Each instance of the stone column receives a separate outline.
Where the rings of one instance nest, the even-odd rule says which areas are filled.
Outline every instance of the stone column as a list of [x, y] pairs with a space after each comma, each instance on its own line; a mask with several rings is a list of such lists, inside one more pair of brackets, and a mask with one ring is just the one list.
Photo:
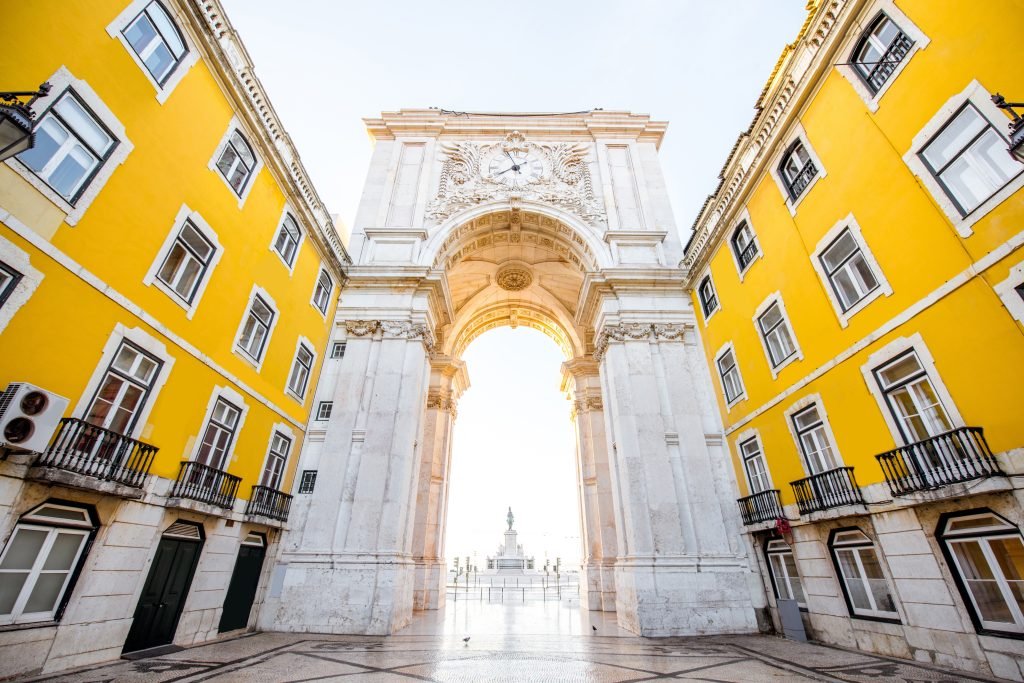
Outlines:
[[413, 531], [413, 559], [415, 567], [414, 610], [429, 610], [443, 608], [445, 601], [446, 562], [444, 555], [444, 537], [453, 431], [457, 410], [457, 400], [469, 384], [464, 362], [440, 355], [431, 359], [429, 386], [425, 406], [425, 414]]
[[734, 486], [724, 465], [720, 442], [721, 429], [708, 402], [708, 376], [700, 371], [693, 329], [683, 323], [609, 322], [599, 327], [594, 358], [599, 360], [606, 415], [619, 544], [615, 583], [619, 625], [644, 636], [694, 635], [707, 633], [754, 632], [757, 628], [751, 599], [750, 570], [736, 532]]
[[576, 358], [563, 364], [562, 389], [573, 405], [571, 415], [576, 436], [576, 455], [583, 548], [582, 578], [586, 593], [586, 605], [590, 610], [615, 611], [615, 592], [614, 565], [616, 554], [616, 533], [608, 459], [607, 442], [598, 362], [585, 358]]

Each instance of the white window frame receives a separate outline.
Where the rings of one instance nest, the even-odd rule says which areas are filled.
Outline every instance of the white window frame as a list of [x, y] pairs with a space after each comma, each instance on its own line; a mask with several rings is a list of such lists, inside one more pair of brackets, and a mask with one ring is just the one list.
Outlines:
[[[347, 341], [333, 341], [331, 344], [331, 349], [329, 359], [334, 360], [342, 360], [347, 350]], [[336, 354], [336, 350], [340, 347], [341, 351], [340, 353]]]
[[[770, 172], [782, 196], [791, 216], [795, 216], [799, 204], [810, 194], [813, 187], [822, 179], [827, 176], [826, 170], [813, 147], [810, 143], [807, 135], [799, 121], [784, 139], [784, 144], [780, 144], [772, 158], [769, 167]], [[809, 182], [799, 196], [794, 199], [791, 196], [786, 182], [779, 173], [779, 167], [783, 159], [797, 140], [801, 142], [818, 172]]]
[[[771, 539], [765, 545], [765, 560], [777, 600], [782, 599], [795, 599], [799, 608], [807, 609], [806, 596], [806, 591], [803, 584], [803, 579], [799, 572], [799, 565], [795, 557], [794, 549], [782, 539]], [[798, 600], [793, 587], [793, 579], [783, 559], [781, 565], [784, 571], [784, 576], [786, 591], [792, 597], [788, 598], [781, 597], [782, 592], [779, 588], [779, 579], [771, 562], [771, 556], [791, 555], [797, 573], [795, 578], [799, 583], [804, 600]], [[785, 549], [772, 549], [777, 548], [784, 545]]]
[[920, 333], [916, 333], [908, 337], [900, 337], [870, 355], [867, 360], [860, 368], [869, 391], [875, 399], [884, 420], [891, 433], [895, 444], [906, 444], [903, 433], [896, 421], [884, 392], [873, 374], [875, 370], [908, 351], [914, 351], [944, 409], [954, 429], [966, 426], [951, 395], [942, 381], [934, 360]]
[[133, 0], [106, 28], [107, 35], [119, 41], [156, 91], [156, 99], [162, 105], [199, 59], [199, 53], [191, 37], [185, 28], [189, 23], [178, 14], [175, 3], [162, 0], [160, 3], [176, 27], [185, 44], [187, 52], [174, 68], [162, 85], [158, 82], [124, 35], [123, 32], [149, 4], [153, 0]]
[[[23, 250], [13, 242], [0, 235], [0, 261], [19, 272], [21, 277], [0, 306], [0, 333], [2, 333], [20, 308], [24, 306], [32, 296], [44, 278], [44, 274], [31, 265], [29, 253]], [[0, 223], [6, 223], [10, 215], [0, 208]]]
[[[192, 319], [207, 287], [212, 275], [224, 252], [216, 233], [198, 212], [192, 210], [183, 203], [177, 214], [170, 230], [142, 282], [147, 286], [155, 286], [186, 311], [186, 319]], [[186, 221], [190, 222], [214, 247], [214, 251], [204, 272], [197, 284], [191, 303], [185, 302], [180, 295], [158, 277], [158, 273], [172, 248]]]
[[[329, 420], [333, 411], [333, 400], [323, 400], [318, 402], [315, 417], [315, 421], [325, 421]], [[323, 415], [325, 408], [327, 412], [326, 416]]]
[[960, 211], [919, 155], [950, 120], [968, 103], [972, 104], [981, 115], [1005, 141], [1009, 119], [991, 101], [991, 94], [975, 79], [965, 89], [948, 100], [914, 137], [910, 148], [903, 156], [904, 162], [927, 189], [960, 236], [966, 238], [972, 235], [974, 225], [1024, 186], [1024, 172], [1020, 172], [1009, 182], [966, 216], [961, 216]]
[[[1024, 260], [1010, 269], [1008, 277], [994, 286], [995, 291], [1012, 317], [1024, 326], [1024, 298], [1018, 293], [1016, 288], [1024, 285]], [[2, 314], [0, 314], [0, 330], [2, 330]]]
[[[856, 531], [866, 538], [865, 542], [839, 541], [838, 545], [831, 537], [828, 543], [837, 577], [852, 617], [865, 617], [884, 621], [901, 622], [896, 592], [877, 543], [859, 528], [836, 529], [834, 533], [847, 533]], [[887, 587], [889, 596], [892, 600], [895, 610], [891, 612], [879, 609], [868, 583], [861, 554], [862, 550], [870, 550], [874, 554]], [[838, 553], [843, 550], [851, 551], [860, 574], [862, 586], [872, 607], [866, 609], [855, 606], [849, 592]]]
[[[832, 306], [842, 328], [846, 328], [851, 318], [881, 296], [892, 296], [893, 290], [873, 253], [868, 246], [863, 236], [862, 229], [852, 213], [839, 221], [819, 240], [811, 257], [812, 265], [822, 282], [826, 295]], [[822, 255], [847, 229], [850, 233], [877, 282], [878, 286], [845, 311], [822, 261]]]
[[[705, 329], [713, 316], [722, 309], [722, 302], [718, 294], [718, 290], [711, 273], [710, 263], [701, 275], [697, 281], [696, 293], [697, 305], [700, 310]], [[700, 288], [705, 279], [709, 281], [713, 290], [716, 302], [716, 307], [709, 313], [705, 313], [704, 306], [701, 295]]]
[[[331, 299], [336, 286], [335, 278], [327, 267], [321, 264], [318, 271], [310, 301], [310, 305], [326, 320], [331, 307]], [[319, 288], [320, 280], [323, 274], [326, 274], [332, 284], [327, 294], [324, 310], [321, 309], [316, 302], [316, 295]]]
[[49, 95], [38, 98], [33, 106], [36, 122], [41, 121], [51, 107], [68, 88], [72, 89], [78, 98], [115, 139], [115, 145], [108, 156], [102, 161], [73, 204], [60, 195], [15, 156], [3, 162], [66, 214], [65, 221], [69, 226], [76, 226], [89, 207], [109, 180], [116, 168], [126, 160], [133, 147], [122, 124], [86, 81], [75, 78], [63, 65], [46, 80], [52, 87]]
[[[289, 272], [289, 276], [293, 275], [306, 235], [306, 231], [298, 219], [296, 212], [286, 203], [283, 209], [274, 231], [268, 249], [276, 255]], [[276, 244], [280, 233], [284, 227], [285, 219], [290, 216], [293, 219], [299, 232], [299, 238], [295, 248], [294, 256], [290, 265], [276, 247]]]
[[[235, 115], [230, 121], [224, 134], [216, 148], [208, 164], [208, 168], [220, 178], [233, 197], [237, 198], [237, 203], [239, 210], [243, 207], [264, 165], [255, 143], [256, 138], [248, 133]], [[236, 131], [245, 139], [253, 153], [255, 164], [251, 174], [244, 187], [241, 195], [239, 195], [217, 165], [222, 153], [229, 143], [231, 135]]]
[[[300, 335], [298, 339], [293, 357], [293, 363], [289, 366], [289, 370], [287, 374], [285, 386], [285, 393], [290, 396], [301, 404], [303, 404], [308, 393], [310, 384], [315, 378], [315, 373], [318, 356], [315, 345], [307, 338]], [[295, 368], [298, 363], [298, 357], [299, 351], [304, 348], [311, 354], [311, 362], [302, 392], [296, 392], [291, 386], [291, 381]]]
[[[783, 369], [797, 360], [803, 360], [803, 353], [780, 292], [776, 291], [769, 295], [756, 309], [752, 318], [755, 331], [763, 349], [767, 363], [773, 379], [777, 379]], [[777, 302], [784, 324], [788, 326], [795, 350], [792, 354], [785, 359], [777, 366], [773, 367], [773, 362], [769, 348], [760, 324], [760, 317], [775, 303]]]
[[[254, 284], [242, 313], [240, 321], [232, 346], [233, 353], [255, 368], [257, 372], [261, 371], [264, 362], [268, 355], [273, 332], [280, 319], [280, 310], [273, 298], [260, 286]], [[269, 326], [260, 357], [255, 359], [242, 349], [240, 345], [245, 326], [253, 304], [258, 295], [274, 314]]]
[[[880, 100], [899, 76], [917, 52], [928, 46], [930, 40], [911, 19], [896, 6], [893, 0], [878, 0], [860, 13], [860, 24], [864, 29], [847, 37], [838, 54], [843, 57], [837, 65], [838, 71], [850, 84], [871, 112], [877, 112]], [[876, 94], [872, 93], [853, 64], [853, 51], [859, 44], [866, 31], [870, 28], [879, 13], [883, 13], [897, 25], [899, 29], [913, 41], [913, 45]]]
[[787, 427], [792, 438], [799, 458], [804, 471], [808, 477], [816, 474], [811, 468], [797, 431], [794, 416], [814, 406], [821, 421], [826, 440], [837, 462], [836, 467], [845, 467], [845, 462], [837, 445], [827, 412], [820, 395], [816, 393], [807, 395], [790, 405], [784, 412], [784, 417]]
[[762, 439], [759, 432], [756, 428], [750, 428], [738, 434], [734, 442], [736, 452], [749, 495], [753, 495], [757, 493], [754, 489], [746, 463], [741, 445], [752, 440], [755, 441], [761, 458], [764, 463], [767, 482], [767, 490], [776, 489], [773, 479], [764, 447]]
[[[717, 352], [714, 357], [714, 370], [718, 377], [722, 392], [723, 402], [725, 404], [727, 413], [731, 410], [731, 408], [741, 401], [747, 399], [747, 392], [738, 363], [738, 357], [732, 341], [730, 340], [725, 343]], [[731, 400], [728, 398], [724, 378], [719, 365], [719, 361], [725, 354], [731, 352], [735, 364], [734, 368], [740, 385], [740, 391], [738, 395]]]
[[[758, 234], [753, 225], [748, 211], [745, 207], [733, 222], [727, 236], [727, 248], [731, 255], [741, 283], [743, 282], [747, 273], [757, 261], [761, 259], [764, 255], [763, 246], [758, 238]], [[751, 234], [753, 241], [757, 246], [757, 253], [747, 265], [743, 267], [740, 262], [739, 257], [734, 248], [733, 237], [736, 231], [745, 222]]]
[[281, 477], [277, 487], [269, 487], [279, 491], [283, 491], [283, 485], [287, 476], [288, 467], [293, 455], [297, 449], [296, 447], [298, 442], [294, 431], [287, 424], [278, 422], [272, 425], [265, 455], [260, 471], [258, 482], [260, 486], [267, 486], [263, 481], [271, 457], [275, 435], [279, 434], [289, 441], [289, 448], [285, 456], [284, 462], [282, 466]]
[[239, 410], [239, 414], [230, 444], [225, 452], [221, 470], [227, 472], [231, 463], [236, 462], [235, 450], [240, 439], [249, 408], [244, 396], [230, 387], [222, 386], [215, 386], [210, 397], [202, 420], [199, 425], [199, 432], [192, 437], [193, 441], [192, 451], [187, 459], [191, 462], [197, 462], [197, 457], [202, 447], [203, 439], [217, 403], [221, 399]]

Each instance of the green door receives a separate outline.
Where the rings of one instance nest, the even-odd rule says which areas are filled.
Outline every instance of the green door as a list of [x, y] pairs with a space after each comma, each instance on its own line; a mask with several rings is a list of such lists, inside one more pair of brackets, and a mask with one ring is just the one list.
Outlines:
[[227, 593], [219, 626], [219, 633], [243, 628], [247, 626], [258, 585], [265, 553], [265, 542], [260, 534], [249, 534], [240, 548]]

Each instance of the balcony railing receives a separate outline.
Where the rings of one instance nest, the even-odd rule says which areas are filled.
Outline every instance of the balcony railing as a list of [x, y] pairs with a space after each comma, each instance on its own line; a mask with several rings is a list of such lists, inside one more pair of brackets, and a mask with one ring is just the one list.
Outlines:
[[862, 493], [856, 482], [852, 467], [841, 467], [804, 478], [791, 483], [801, 515], [845, 505], [864, 504]]
[[260, 515], [286, 522], [289, 514], [292, 496], [268, 487], [256, 485], [252, 487], [252, 494], [246, 509], [246, 515]]
[[779, 489], [769, 489], [736, 500], [740, 509], [742, 521], [746, 526], [762, 522], [774, 520], [784, 516], [779, 495]]
[[44, 453], [39, 456], [35, 464], [90, 476], [102, 480], [113, 481], [135, 488], [142, 488], [158, 448], [115, 432], [75, 418], [62, 418], [54, 437]]
[[741, 269], [746, 268], [754, 259], [758, 253], [758, 247], [756, 242], [752, 240], [751, 242], [744, 247], [742, 251], [739, 252], [738, 258]]
[[194, 461], [184, 461], [181, 465], [177, 479], [171, 494], [171, 498], [186, 498], [226, 508], [232, 509], [241, 478]]
[[983, 429], [978, 427], [962, 427], [925, 440], [906, 445], [876, 456], [881, 466], [887, 482], [893, 495], [904, 495], [912, 492], [939, 488], [950, 484], [1003, 474], [984, 437]]
[[877, 93], [903, 60], [913, 45], [913, 41], [901, 31], [891, 43], [886, 52], [870, 71], [866, 79], [869, 86], [873, 93]]
[[816, 166], [812, 160], [808, 160], [798, 174], [788, 184], [790, 195], [792, 200], [796, 200], [804, 191], [811, 181], [818, 173]]

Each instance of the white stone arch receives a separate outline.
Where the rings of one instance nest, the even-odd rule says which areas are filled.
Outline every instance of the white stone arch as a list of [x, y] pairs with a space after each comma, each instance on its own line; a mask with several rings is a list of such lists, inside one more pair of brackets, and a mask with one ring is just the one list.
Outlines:
[[477, 307], [470, 314], [457, 319], [444, 345], [445, 353], [459, 359], [471, 342], [486, 332], [496, 328], [522, 326], [537, 330], [549, 337], [558, 345], [567, 360], [585, 355], [584, 343], [577, 331], [566, 319], [566, 313], [526, 299], [511, 299], [506, 302], [499, 302]]

